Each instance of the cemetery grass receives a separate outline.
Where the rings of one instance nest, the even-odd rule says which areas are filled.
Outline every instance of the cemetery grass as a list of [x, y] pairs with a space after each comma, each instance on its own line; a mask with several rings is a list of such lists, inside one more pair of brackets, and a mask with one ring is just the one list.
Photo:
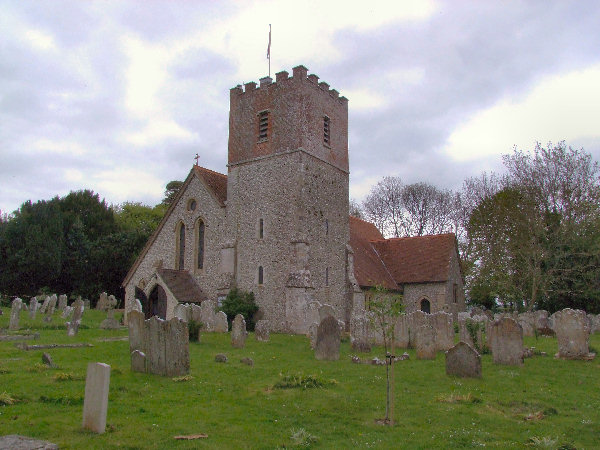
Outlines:
[[[177, 379], [130, 372], [126, 329], [101, 331], [98, 326], [106, 314], [96, 311], [86, 311], [77, 337], [67, 338], [63, 320], [55, 313], [52, 326], [44, 323], [40, 315], [33, 321], [22, 311], [20, 333], [40, 333], [40, 339], [22, 342], [29, 344], [91, 343], [93, 347], [21, 351], [11, 341], [0, 341], [0, 435], [19, 434], [51, 441], [64, 448], [320, 448], [455, 448], [479, 446], [525, 448], [597, 448], [600, 441], [600, 361], [565, 361], [552, 358], [557, 349], [556, 338], [526, 338], [526, 344], [550, 355], [532, 357], [521, 367], [495, 366], [490, 355], [483, 355], [483, 379], [461, 379], [446, 376], [443, 352], [433, 361], [415, 360], [414, 350], [408, 350], [411, 359], [395, 364], [395, 426], [382, 426], [376, 422], [385, 416], [385, 367], [352, 364], [350, 343], [343, 341], [339, 361], [316, 361], [305, 337], [273, 334], [269, 343], [256, 342], [251, 332], [244, 349], [232, 349], [228, 335], [204, 333], [200, 342], [190, 342], [191, 376]], [[86, 369], [89, 362], [104, 362], [112, 366], [106, 433], [98, 435], [81, 429]], [[7, 307], [0, 319], [1, 334], [17, 334], [7, 331], [10, 311]], [[42, 364], [42, 352], [49, 352], [58, 368], [50, 369]], [[174, 436], [201, 434], [208, 436], [197, 440], [175, 440]], [[383, 357], [383, 350], [377, 347], [369, 354], [357, 354], [362, 358]], [[215, 363], [215, 354], [226, 353], [228, 363]], [[591, 346], [600, 349], [600, 334], [591, 337]], [[239, 362], [245, 356], [255, 360], [252, 367]]]

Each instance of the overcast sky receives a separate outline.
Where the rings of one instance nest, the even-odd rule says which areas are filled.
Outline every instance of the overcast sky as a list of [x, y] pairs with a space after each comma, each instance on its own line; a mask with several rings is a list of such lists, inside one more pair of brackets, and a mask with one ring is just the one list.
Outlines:
[[444, 188], [460, 188], [465, 177], [487, 170], [501, 170], [501, 154], [533, 148], [535, 143], [565, 140], [568, 145], [584, 149], [600, 161], [600, 3], [593, 1], [343, 1], [108, 1], [0, 1], [0, 212], [13, 212], [23, 201], [47, 199], [79, 189], [90, 188], [114, 205], [128, 200], [153, 205], [161, 201], [167, 181], [186, 178], [199, 152], [200, 165], [226, 174], [228, 128], [229, 88], [267, 75], [268, 25], [272, 23], [271, 74], [302, 64], [349, 99], [351, 196], [361, 201], [372, 186], [385, 175], [399, 175], [406, 184], [423, 180]]

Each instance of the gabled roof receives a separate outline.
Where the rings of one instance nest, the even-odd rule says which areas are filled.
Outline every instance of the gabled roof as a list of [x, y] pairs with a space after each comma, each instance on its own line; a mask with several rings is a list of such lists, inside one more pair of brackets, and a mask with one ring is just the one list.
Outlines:
[[399, 287], [386, 268], [377, 252], [370, 242], [374, 240], [380, 240], [384, 237], [373, 224], [362, 220], [351, 215], [349, 219], [350, 229], [350, 245], [354, 252], [354, 272], [356, 280], [360, 286], [372, 286], [381, 285], [388, 289], [396, 290]]
[[222, 174], [196, 165], [192, 169], [198, 177], [203, 180], [209, 190], [214, 196], [223, 208], [227, 199], [227, 175]]
[[449, 272], [452, 253], [456, 248], [456, 242], [455, 235], [451, 233], [447, 234], [385, 239], [372, 223], [350, 216], [350, 244], [354, 251], [354, 268], [355, 276], [360, 286], [369, 286], [382, 285], [389, 289], [398, 289], [402, 284], [409, 283], [444, 282], [449, 279]]
[[198, 177], [203, 183], [211, 194], [220, 205], [221, 207], [225, 207], [225, 203], [227, 196], [227, 176], [199, 166], [194, 166], [190, 171], [186, 179], [173, 200], [157, 228], [147, 241], [144, 247], [128, 272], [121, 286], [125, 287], [152, 245], [160, 233], [175, 207], [186, 190], [194, 176]]
[[157, 272], [160, 277], [174, 295], [178, 302], [183, 303], [200, 303], [208, 298], [191, 275], [187, 270], [175, 270], [159, 268]]

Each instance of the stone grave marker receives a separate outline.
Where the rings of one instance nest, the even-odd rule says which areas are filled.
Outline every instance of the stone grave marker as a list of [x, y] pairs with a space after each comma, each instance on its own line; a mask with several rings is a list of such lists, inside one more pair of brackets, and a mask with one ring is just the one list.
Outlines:
[[416, 331], [415, 341], [416, 355], [416, 359], [435, 359], [436, 355], [436, 351], [435, 332], [434, 328], [429, 324], [424, 324], [419, 327]]
[[311, 349], [315, 349], [317, 338], [317, 331], [319, 324], [320, 323], [314, 322], [309, 326], [309, 330], [308, 335]]
[[134, 350], [131, 354], [131, 368], [133, 372], [137, 372], [144, 373], [146, 372], [146, 355], [142, 351], [138, 350]]
[[142, 313], [143, 311], [142, 305], [139, 299], [135, 298], [131, 306], [131, 311], [136, 311]]
[[68, 303], [68, 299], [66, 295], [65, 294], [61, 294], [58, 299], [58, 310], [62, 311], [66, 308]]
[[331, 316], [335, 317], [335, 311], [333, 307], [331, 305], [327, 304], [323, 304], [318, 310], [319, 314], [319, 321], [322, 322], [327, 316]]
[[270, 338], [269, 324], [267, 320], [258, 320], [255, 325], [255, 340], [262, 342], [268, 342]]
[[246, 323], [243, 316], [239, 314], [235, 316], [235, 317], [232, 323], [231, 338], [231, 343], [233, 347], [238, 348], [243, 348], [245, 345], [246, 338], [248, 334], [246, 330]]
[[352, 317], [350, 322], [351, 328], [351, 346], [353, 350], [360, 352], [371, 352], [371, 345], [369, 339], [369, 324], [367, 318], [363, 315], [357, 315], [359, 316]]
[[63, 311], [63, 312], [61, 316], [63, 319], [67, 319], [73, 313], [74, 307], [72, 306], [66, 306]]
[[317, 327], [317, 336], [315, 348], [315, 358], [318, 360], [339, 360], [340, 338], [340, 329], [337, 320], [332, 316], [326, 316]]
[[40, 314], [45, 314], [48, 307], [48, 305], [50, 301], [50, 296], [45, 296], [42, 303], [41, 307], [39, 309]]
[[596, 355], [589, 353], [589, 344], [590, 326], [584, 311], [567, 308], [556, 312], [551, 317], [554, 331], [555, 331], [558, 343], [558, 352], [555, 356], [558, 358], [571, 359], [591, 359]]
[[182, 320], [187, 323], [189, 320], [190, 312], [189, 305], [180, 303], [179, 303], [175, 306], [174, 311], [174, 316]]
[[97, 433], [105, 433], [108, 402], [110, 375], [110, 366], [103, 363], [93, 362], [88, 364], [86, 380], [82, 427]]
[[439, 351], [446, 351], [454, 346], [454, 329], [452, 315], [445, 312], [438, 312], [431, 315], [431, 319], [435, 332], [436, 349]]
[[218, 311], [214, 314], [213, 327], [213, 331], [217, 333], [227, 333], [229, 325], [228, 327], [227, 315], [222, 311]]
[[513, 318], [505, 317], [496, 321], [491, 325], [490, 329], [492, 337], [490, 344], [494, 363], [504, 365], [522, 365], [524, 360], [523, 353], [523, 335], [521, 326]]
[[108, 295], [106, 292], [102, 292], [99, 297], [96, 307], [97, 310], [104, 310], [108, 309]]
[[481, 357], [477, 351], [468, 344], [463, 342], [460, 342], [445, 352], [446, 358], [446, 374], [451, 376], [466, 377], [481, 378], [482, 372]]
[[38, 303], [37, 297], [31, 297], [30, 302], [29, 313], [30, 319], [34, 320], [39, 306]]
[[12, 302], [11, 309], [11, 313], [9, 325], [9, 330], [13, 331], [19, 329], [19, 323], [20, 315], [22, 300], [19, 298], [15, 298]]
[[73, 337], [77, 335], [79, 327], [80, 326], [84, 309], [84, 302], [79, 298], [72, 304], [73, 311], [73, 315], [70, 322], [66, 322], [67, 330], [67, 336]]
[[118, 321], [114, 318], [114, 314], [115, 312], [114, 308], [109, 305], [109, 306], [106, 310], [107, 314], [107, 318], [100, 324], [100, 328], [103, 329], [119, 329], [120, 325]]

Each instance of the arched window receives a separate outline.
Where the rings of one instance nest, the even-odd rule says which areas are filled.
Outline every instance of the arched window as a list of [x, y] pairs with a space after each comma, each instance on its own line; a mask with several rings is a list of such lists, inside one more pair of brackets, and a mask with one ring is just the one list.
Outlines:
[[430, 301], [424, 298], [420, 300], [420, 309], [421, 311], [429, 314], [431, 311]]
[[204, 254], [205, 246], [205, 224], [200, 218], [197, 223], [197, 269], [203, 269]]
[[261, 285], [263, 284], [264, 278], [263, 267], [261, 266], [259, 266], [258, 271], [258, 284]]
[[176, 234], [176, 269], [180, 270], [184, 270], [185, 246], [185, 226], [183, 222], [180, 222], [177, 229]]

